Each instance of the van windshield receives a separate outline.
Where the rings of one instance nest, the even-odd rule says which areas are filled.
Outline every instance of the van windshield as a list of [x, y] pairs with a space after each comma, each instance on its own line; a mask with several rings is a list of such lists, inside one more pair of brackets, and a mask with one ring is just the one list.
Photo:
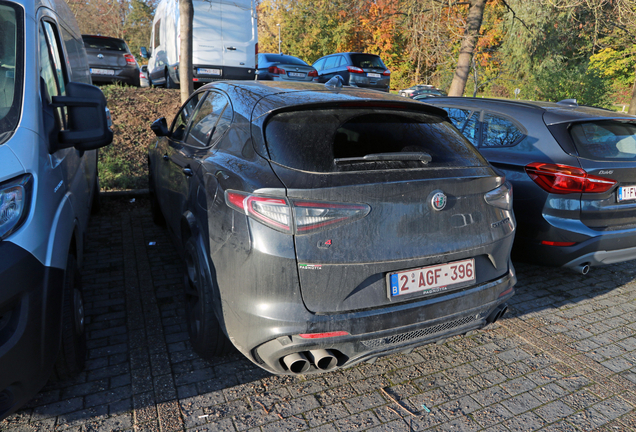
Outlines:
[[23, 72], [23, 9], [14, 3], [7, 2], [0, 0], [0, 143], [6, 140], [8, 136], [17, 126], [21, 110], [22, 96], [21, 92]]

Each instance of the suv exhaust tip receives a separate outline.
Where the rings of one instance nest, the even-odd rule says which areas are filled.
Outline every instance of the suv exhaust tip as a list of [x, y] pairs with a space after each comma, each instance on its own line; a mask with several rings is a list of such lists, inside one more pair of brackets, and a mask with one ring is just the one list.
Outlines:
[[309, 350], [309, 358], [316, 367], [321, 370], [326, 371], [330, 370], [336, 367], [338, 362], [337, 358], [330, 350], [322, 349], [316, 350]]
[[283, 362], [291, 373], [300, 374], [308, 371], [310, 367], [310, 363], [306, 356], [302, 353], [295, 353], [287, 355], [283, 358]]
[[589, 263], [583, 263], [571, 268], [575, 271], [575, 272], [583, 275], [587, 275], [589, 273], [590, 267]]

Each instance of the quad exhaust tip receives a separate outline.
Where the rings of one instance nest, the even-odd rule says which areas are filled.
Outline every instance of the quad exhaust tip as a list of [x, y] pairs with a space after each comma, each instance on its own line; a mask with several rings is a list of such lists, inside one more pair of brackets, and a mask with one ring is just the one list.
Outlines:
[[305, 352], [293, 353], [283, 357], [283, 362], [290, 372], [297, 374], [301, 374], [307, 372], [312, 364], [320, 371], [328, 371], [334, 369], [338, 363], [338, 359], [333, 351], [326, 349], [318, 349]]
[[508, 309], [507, 304], [501, 304], [503, 305], [499, 305], [486, 319], [487, 324], [491, 324], [495, 322], [505, 314], [507, 310]]

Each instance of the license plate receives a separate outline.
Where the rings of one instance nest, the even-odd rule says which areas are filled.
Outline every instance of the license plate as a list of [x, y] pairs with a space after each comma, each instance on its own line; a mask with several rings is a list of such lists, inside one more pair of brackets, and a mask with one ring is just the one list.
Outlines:
[[373, 78], [381, 78], [381, 75], [377, 73], [367, 73], [367, 76]]
[[197, 69], [198, 73], [198, 74], [209, 75], [218, 75], [218, 76], [222, 75], [222, 70], [220, 69], [200, 68]]
[[636, 186], [627, 186], [623, 187], [619, 187], [618, 192], [618, 201], [636, 200]]
[[293, 77], [297, 77], [302, 78], [306, 76], [306, 74], [305, 73], [293, 72], [288, 72], [288, 76]]
[[104, 75], [114, 75], [114, 70], [104, 69], [90, 68], [90, 72], [91, 74]]
[[420, 293], [423, 295], [429, 295], [449, 290], [460, 285], [475, 281], [476, 277], [475, 275], [474, 258], [460, 261], [391, 273], [387, 275], [389, 290], [389, 298], [394, 298], [401, 295], [416, 293]]

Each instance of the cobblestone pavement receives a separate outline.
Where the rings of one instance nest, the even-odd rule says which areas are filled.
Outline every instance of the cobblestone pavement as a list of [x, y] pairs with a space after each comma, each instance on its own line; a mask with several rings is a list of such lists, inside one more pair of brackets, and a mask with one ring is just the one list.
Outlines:
[[504, 319], [482, 331], [419, 348], [409, 354], [394, 355], [349, 369], [310, 377], [281, 377], [268, 374], [236, 353], [208, 364], [197, 357], [190, 346], [185, 323], [179, 259], [164, 230], [152, 224], [146, 198], [137, 198], [135, 202], [104, 200], [104, 213], [92, 219], [88, 236], [83, 277], [88, 318], [89, 357], [86, 371], [73, 381], [50, 383], [26, 406], [0, 424], [0, 430], [141, 430], [284, 431], [298, 430], [329, 431], [409, 431], [428, 430], [451, 431], [544, 431], [593, 430], [607, 431], [636, 430], [636, 262], [592, 269], [586, 277], [562, 270], [517, 264], [518, 278], [517, 292]]

